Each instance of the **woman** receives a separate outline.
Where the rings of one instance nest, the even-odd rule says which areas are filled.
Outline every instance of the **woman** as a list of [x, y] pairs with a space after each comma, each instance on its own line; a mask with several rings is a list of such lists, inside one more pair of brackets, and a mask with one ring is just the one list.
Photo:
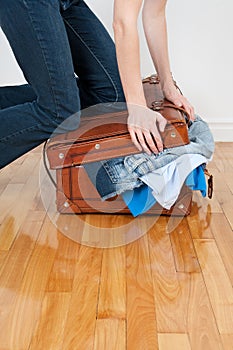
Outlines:
[[[133, 142], [140, 149], [150, 153], [145, 143], [145, 139], [153, 152], [163, 149], [157, 128], [156, 121], [160, 130], [164, 128], [166, 122], [160, 114], [146, 108], [145, 99], [142, 88], [139, 65], [138, 35], [136, 23], [142, 0], [116, 0], [114, 11], [114, 31], [116, 43], [118, 63], [117, 67], [114, 45], [107, 31], [83, 0], [41, 0], [37, 1], [27, 0], [12, 0], [7, 2], [0, 0], [0, 24], [10, 44], [17, 61], [29, 85], [14, 87], [4, 87], [0, 89], [0, 169], [4, 166], [49, 138], [61, 122], [74, 115], [75, 124], [73, 128], [78, 127], [81, 108], [103, 102], [110, 102], [125, 101], [125, 96], [129, 110], [128, 125]], [[192, 108], [185, 98], [178, 93], [172, 83], [168, 58], [165, 18], [165, 8], [166, 2], [162, 0], [145, 0], [143, 12], [144, 26], [151, 54], [160, 77], [166, 97], [179, 105], [183, 105], [186, 110], [193, 114]], [[118, 66], [123, 86], [124, 94], [119, 76]], [[156, 144], [154, 144], [151, 134], [155, 137]], [[79, 78], [75, 78], [74, 71]]]
[[[147, 108], [141, 80], [139, 52], [139, 41], [137, 27], [137, 20], [143, 1], [141, 0], [115, 0], [114, 9], [114, 19], [113, 24], [117, 56], [119, 70], [129, 112], [128, 125], [132, 140], [139, 150], [151, 153], [150, 149], [154, 152], [162, 151], [163, 147], [158, 129], [162, 132], [166, 123], [160, 114]], [[193, 108], [185, 97], [175, 88], [170, 71], [170, 67], [168, 55], [167, 36], [165, 13], [166, 0], [145, 0], [142, 13], [143, 25], [150, 53], [156, 70], [159, 75], [165, 97], [178, 106], [183, 106], [190, 115], [192, 120], [194, 119], [194, 112]], [[152, 134], [156, 141], [156, 145], [153, 140]], [[149, 149], [146, 144], [145, 139], [150, 147]]]

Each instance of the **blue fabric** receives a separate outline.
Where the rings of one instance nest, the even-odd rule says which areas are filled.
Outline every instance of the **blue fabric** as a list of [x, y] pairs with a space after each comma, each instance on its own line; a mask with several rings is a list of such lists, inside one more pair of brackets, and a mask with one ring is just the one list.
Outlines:
[[[1, 168], [28, 151], [37, 146], [56, 133], [63, 133], [77, 128], [79, 124], [80, 110], [94, 104], [125, 101], [117, 64], [114, 42], [101, 22], [83, 0], [76, 1], [68, 0], [61, 1], [57, 0], [35, 1], [27, 0], [11, 0], [9, 1], [0, 1], [0, 25], [8, 40], [17, 61], [28, 83], [20, 86], [9, 86], [0, 88], [0, 168]], [[75, 78], [75, 72], [79, 79]], [[67, 122], [60, 126], [63, 121]]]
[[[122, 197], [134, 217], [135, 217], [148, 211], [156, 202], [156, 201], [152, 193], [152, 189], [145, 184], [140, 187], [133, 190], [129, 190], [122, 193]], [[204, 198], [205, 197], [207, 188], [206, 183], [203, 167], [200, 165], [191, 172], [186, 179], [185, 184], [193, 190], [199, 190]]]
[[135, 217], [149, 210], [156, 202], [155, 198], [152, 194], [152, 189], [146, 185], [142, 185], [141, 187], [126, 191], [122, 194], [123, 199], [126, 204], [134, 217]]
[[202, 166], [200, 164], [200, 166], [194, 169], [189, 175], [186, 180], [186, 185], [190, 187], [193, 190], [199, 190], [204, 198], [205, 197], [206, 197], [207, 188], [205, 176], [204, 171]]

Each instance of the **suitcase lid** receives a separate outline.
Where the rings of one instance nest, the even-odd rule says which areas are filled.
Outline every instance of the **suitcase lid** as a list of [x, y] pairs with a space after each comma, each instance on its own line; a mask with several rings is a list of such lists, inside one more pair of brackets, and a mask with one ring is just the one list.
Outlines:
[[[55, 169], [73, 166], [83, 163], [91, 162], [139, 153], [138, 149], [133, 144], [127, 127], [128, 111], [126, 109], [121, 111], [106, 113], [98, 115], [81, 117], [80, 125], [77, 129], [54, 137], [48, 140], [46, 147], [47, 154], [51, 169]], [[153, 75], [143, 80], [143, 85], [148, 107], [161, 113], [168, 121], [166, 129], [169, 125], [177, 123], [186, 125], [184, 114], [184, 110], [175, 106], [171, 103], [163, 98], [157, 75]]]

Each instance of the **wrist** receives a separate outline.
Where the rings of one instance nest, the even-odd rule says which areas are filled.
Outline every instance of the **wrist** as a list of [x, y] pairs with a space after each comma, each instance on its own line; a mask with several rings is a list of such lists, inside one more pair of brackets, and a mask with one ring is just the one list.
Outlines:
[[127, 102], [127, 106], [128, 112], [131, 114], [135, 114], [133, 113], [140, 111], [138, 110], [142, 111], [146, 111], [144, 110], [148, 108], [146, 104], [139, 104], [138, 102], [132, 103]]
[[158, 74], [162, 90], [163, 89], [168, 89], [172, 86], [174, 85], [173, 77], [171, 72], [169, 71], [167, 72], [159, 72]]
[[169, 90], [174, 88], [174, 82], [172, 76], [169, 77], [165, 79], [160, 79], [161, 87], [163, 91], [165, 90]]
[[146, 107], [147, 105], [146, 98], [145, 98], [143, 90], [136, 93], [136, 90], [133, 95], [132, 93], [128, 94], [126, 92], [125, 99], [126, 97], [126, 102], [128, 106], [138, 105], [139, 106]]

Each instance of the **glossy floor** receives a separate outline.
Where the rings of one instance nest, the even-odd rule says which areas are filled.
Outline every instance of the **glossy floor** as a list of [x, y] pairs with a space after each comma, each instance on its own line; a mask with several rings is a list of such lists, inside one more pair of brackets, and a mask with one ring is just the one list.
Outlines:
[[[106, 350], [156, 350], [198, 350], [233, 349], [233, 160], [232, 143], [217, 143], [213, 161], [208, 168], [214, 175], [214, 195], [212, 200], [201, 197], [199, 193], [194, 193], [192, 212], [190, 216], [181, 220], [161, 217], [150, 223], [148, 232], [129, 244], [110, 248], [103, 248], [77, 243], [63, 235], [47, 215], [41, 199], [38, 181], [41, 151], [40, 147], [0, 171], [0, 350]], [[126, 216], [106, 215], [82, 215], [82, 233], [87, 241], [90, 224], [95, 227], [98, 236], [98, 228], [105, 227], [110, 235], [117, 235], [117, 231], [112, 229], [133, 222], [132, 218]], [[142, 217], [136, 226], [145, 227], [151, 218]], [[76, 225], [75, 217], [69, 216], [69, 223]]]

